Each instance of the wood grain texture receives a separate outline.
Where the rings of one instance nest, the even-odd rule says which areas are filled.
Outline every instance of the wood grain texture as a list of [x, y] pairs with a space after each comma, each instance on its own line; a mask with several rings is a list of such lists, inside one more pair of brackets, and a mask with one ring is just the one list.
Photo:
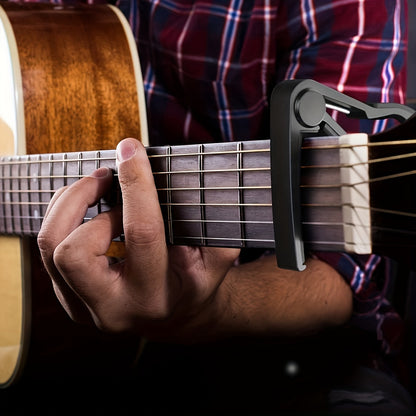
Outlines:
[[71, 151], [113, 148], [118, 141], [126, 137], [141, 137], [141, 131], [136, 84], [130, 50], [123, 28], [112, 10], [107, 7], [98, 8], [80, 7], [61, 10], [50, 5], [33, 5], [9, 3], [3, 5], [12, 24], [19, 52], [23, 81], [27, 153], [49, 153], [61, 151]]

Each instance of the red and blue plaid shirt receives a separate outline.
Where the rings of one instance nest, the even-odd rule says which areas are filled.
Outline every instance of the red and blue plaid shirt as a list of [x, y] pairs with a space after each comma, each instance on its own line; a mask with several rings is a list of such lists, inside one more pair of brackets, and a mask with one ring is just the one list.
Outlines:
[[[272, 88], [281, 80], [290, 78], [313, 79], [365, 102], [403, 102], [405, 98], [406, 68], [406, 0], [137, 0], [117, 0], [116, 5], [126, 14], [136, 38], [141, 61], [147, 104], [150, 140], [152, 145], [256, 139], [268, 137], [269, 99]], [[401, 329], [401, 319], [388, 301], [392, 277], [390, 260], [375, 255], [359, 256], [342, 253], [316, 253], [316, 255], [336, 268], [350, 285], [355, 295], [353, 322], [362, 329], [375, 333], [384, 351], [389, 354], [396, 349]], [[352, 132], [378, 132], [386, 127], [385, 122], [372, 123], [354, 120], [342, 120], [343, 127]], [[88, 0], [89, 3], [101, 3], [101, 0]]]
[[[271, 89], [280, 81], [287, 78], [310, 78], [367, 102], [404, 102], [406, 45], [405, 40], [405, 5], [403, 0], [234, 0], [213, 1], [157, 0], [153, 1], [119, 0], [119, 6], [127, 13], [137, 38], [143, 69], [144, 84], [146, 92], [152, 144], [241, 140], [268, 137], [268, 105]], [[353, 131], [367, 131], [373, 128], [364, 123], [353, 122], [347, 126]], [[383, 123], [376, 123], [375, 130], [383, 129]]]
[[[268, 138], [269, 99], [271, 91], [278, 81], [290, 78], [313, 79], [365, 102], [403, 102], [405, 98], [406, 68], [406, 4], [404, 0], [193, 0], [119, 0], [117, 4], [127, 15], [136, 37], [142, 65], [147, 104], [151, 144], [155, 145]], [[355, 295], [353, 323], [363, 329], [375, 333], [385, 353], [395, 352], [402, 328], [401, 319], [392, 307], [388, 299], [393, 270], [388, 259], [373, 255], [364, 257], [340, 253], [315, 253], [318, 257], [332, 265], [348, 281]], [[352, 120], [339, 120], [348, 131], [375, 133], [387, 127], [385, 122], [372, 122]]]

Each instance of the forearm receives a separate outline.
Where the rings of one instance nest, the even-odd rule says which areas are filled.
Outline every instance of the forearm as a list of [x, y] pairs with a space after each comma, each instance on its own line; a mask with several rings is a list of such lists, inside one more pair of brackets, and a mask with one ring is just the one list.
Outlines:
[[344, 324], [352, 314], [352, 292], [349, 286], [335, 270], [320, 260], [308, 259], [306, 271], [300, 272], [278, 269], [274, 256], [267, 256], [253, 262], [234, 267], [229, 272], [220, 290], [219, 298], [223, 306], [223, 311], [217, 325], [216, 331], [232, 334], [257, 335], [301, 335], [318, 331], [325, 328]]

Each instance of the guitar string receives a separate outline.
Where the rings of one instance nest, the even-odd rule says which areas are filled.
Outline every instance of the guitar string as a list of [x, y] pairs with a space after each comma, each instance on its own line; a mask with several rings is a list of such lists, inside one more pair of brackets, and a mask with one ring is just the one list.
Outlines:
[[[153, 172], [153, 176], [173, 175], [177, 175], [181, 174], [186, 175], [194, 174], [233, 173], [266, 172], [271, 172], [270, 167], [254, 167], [252, 168], [210, 169], [192, 170], [159, 171]], [[6, 180], [10, 181], [15, 180], [19, 181], [26, 180], [60, 180], [58, 179], [67, 180], [72, 179], [75, 181], [89, 176], [89, 174], [68, 174], [46, 175], [44, 176], [35, 174], [37, 175], [18, 175], [2, 176], [0, 180], [4, 182]], [[319, 187], [325, 186], [330, 187], [340, 187], [361, 185], [362, 184], [388, 180], [416, 174], [416, 169], [403, 172], [372, 178], [367, 181], [363, 181], [350, 183], [331, 184], [325, 185], [319, 185]], [[353, 167], [357, 165], [327, 165], [323, 167], [325, 169], [329, 167], [334, 168]], [[79, 163], [85, 160], [81, 159], [73, 162]], [[115, 171], [114, 176], [117, 177], [118, 175]], [[321, 166], [317, 166], [316, 169], [322, 168]], [[317, 186], [315, 185], [309, 185], [312, 187]], [[238, 187], [234, 187], [234, 189], [239, 189]]]
[[[274, 239], [258, 238], [251, 238], [212, 236], [197, 235], [193, 236], [187, 236], [177, 235], [173, 237], [175, 241], [193, 240], [218, 241], [234, 241], [244, 243], [265, 243], [274, 245]], [[321, 245], [335, 245], [342, 246], [346, 244], [357, 246], [361, 246], [362, 243], [323, 240], [311, 241], [305, 240], [304, 244]], [[416, 236], [416, 231], [405, 229], [394, 229], [386, 227], [375, 226], [371, 226], [371, 230], [385, 231], [389, 232], [403, 234], [409, 236]], [[342, 223], [318, 223], [302, 222], [302, 225], [311, 225], [329, 227], [342, 227], [345, 225], [350, 225], [354, 226], [354, 224]], [[36, 235], [37, 230], [29, 230], [22, 228], [23, 229], [13, 231], [14, 234], [23, 235], [31, 234]], [[409, 247], [414, 247], [414, 244], [404, 243], [406, 244], [399, 244], [395, 242], [391, 244], [392, 246]], [[240, 222], [236, 221], [230, 221], [230, 223], [240, 225]], [[89, 221], [91, 218], [86, 217], [83, 221]], [[272, 227], [273, 222], [265, 222]], [[222, 219], [221, 223], [226, 223], [228, 222]], [[199, 224], [203, 221], [194, 220]], [[34, 218], [34, 220], [41, 220], [41, 218]], [[177, 220], [178, 222], [182, 222], [182, 220]], [[255, 221], [251, 223], [257, 224]], [[26, 220], [28, 217], [24, 217]], [[384, 242], [383, 245], [387, 245]]]
[[[214, 219], [177, 219], [173, 218], [169, 220], [165, 218], [164, 222], [166, 223], [170, 222], [175, 223], [214, 224], [218, 224], [239, 225], [243, 224], [248, 225], [273, 225], [273, 220], [236, 220]], [[390, 228], [370, 225], [355, 224], [351, 222], [333, 221], [334, 222], [324, 221], [302, 221], [302, 225], [322, 227], [331, 227], [352, 226], [363, 229], [381, 229], [386, 230]], [[9, 221], [13, 219], [21, 220], [30, 219], [40, 221], [42, 221], [44, 217], [40, 215], [39, 216], [22, 215], [18, 216], [5, 216], [4, 218]], [[405, 229], [402, 230], [398, 229], [389, 229], [392, 231], [412, 234], [416, 234], [416, 231]], [[90, 221], [93, 217], [86, 217], [83, 218], [84, 221]]]
[[[103, 161], [110, 161], [115, 162], [115, 156], [92, 157], [73, 159], [42, 159], [32, 160], [33, 157], [39, 157], [42, 155], [23, 155], [19, 156], [4, 156], [0, 158], [0, 165], [17, 164], [45, 163], [76, 162], [80, 161], [85, 162], [94, 162], [98, 160]], [[196, 151], [185, 153], [153, 154], [148, 154], [149, 159], [158, 158], [172, 158], [181, 157], [204, 156], [229, 155], [260, 153], [269, 153], [271, 148], [263, 148], [259, 149], [244, 149], [202, 152]], [[416, 138], [409, 140], [402, 140], [381, 142], [377, 142], [362, 144], [322, 145], [306, 146], [301, 147], [302, 150], [328, 150], [351, 149], [359, 147], [379, 147], [416, 144]], [[83, 154], [107, 152], [115, 153], [114, 149], [109, 151], [96, 151], [74, 152], [67, 153], [64, 155], [75, 154]], [[413, 157], [415, 153], [399, 155], [390, 157], [390, 161], [407, 157]], [[383, 157], [378, 160], [376, 159], [363, 162], [363, 164], [385, 161]], [[157, 148], [149, 148], [150, 152], [153, 150]], [[63, 155], [63, 153], [58, 153], [54, 155]], [[54, 154], [44, 155], [47, 156], [53, 156]], [[233, 142], [236, 144], [245, 142]], [[159, 149], [167, 149], [164, 146]], [[252, 141], [246, 143], [254, 143]], [[348, 167], [350, 165], [344, 165]]]
[[[87, 162], [99, 160], [103, 161], [107, 160], [115, 162], [115, 156], [92, 157], [79, 159], [41, 159], [33, 160], [29, 158], [40, 157], [43, 155], [14, 155], [12, 156], [2, 156], [0, 159], [0, 165], [14, 164], [25, 163], [23, 164], [38, 163], [47, 163], [79, 161]], [[261, 149], [248, 149], [226, 150], [220, 150], [204, 152], [199, 152], [160, 154], [148, 154], [149, 159], [158, 158], [170, 158], [194, 156], [206, 156], [227, 155], [258, 153], [266, 153], [270, 152], [270, 148], [265, 148]], [[350, 149], [358, 147], [375, 147], [392, 146], [416, 144], [416, 139], [400, 140], [381, 142], [375, 142], [363, 144], [348, 144], [326, 145], [302, 146], [301, 150], [329, 150]], [[65, 155], [76, 154], [103, 153], [107, 152], [115, 153], [115, 150], [104, 150], [99, 151], [69, 152]], [[62, 155], [65, 153], [57, 153], [55, 154], [45, 154], [44, 156]], [[154, 151], [157, 147], [150, 147], [149, 150]], [[257, 141], [248, 141], [245, 143], [254, 143]], [[168, 147], [159, 147], [163, 150]], [[236, 144], [246, 142], [233, 142]]]
[[[0, 158], [0, 166], [39, 165], [55, 165], [63, 163], [67, 164], [74, 163], [103, 162], [107, 161], [112, 162], [114, 168], [116, 159], [114, 157], [86, 158], [62, 159], [44, 159], [38, 160], [26, 159], [26, 160], [19, 156], [5, 159], [4, 157]], [[372, 159], [366, 161], [351, 163], [344, 163], [315, 165], [313, 164], [299, 166], [303, 169], [318, 169], [341, 168], [346, 168], [366, 165], [399, 160], [416, 157], [416, 152], [406, 154], [390, 156]], [[211, 153], [174, 154], [169, 156], [161, 155], [160, 156], [166, 159], [176, 157], [174, 156], [186, 157], [190, 157], [223, 155], [227, 154], [224, 152], [220, 153]], [[160, 175], [174, 173], [184, 173], [189, 171], [154, 171], [153, 174]], [[241, 152], [230, 152], [228, 154], [232, 154], [233, 156], [243, 153]], [[148, 155], [149, 159], [160, 155]], [[201, 171], [195, 170], [191, 172], [199, 172]], [[265, 152], [269, 152], [268, 148]]]
[[[372, 207], [356, 205], [352, 205], [347, 203], [343, 204], [324, 204], [320, 203], [316, 204], [308, 204], [302, 203], [301, 208], [337, 208], [341, 209], [344, 207], [350, 207], [356, 210], [365, 210], [369, 209], [371, 212], [375, 212], [383, 214], [387, 214], [402, 217], [416, 218], [416, 213], [389, 209], [388, 208]], [[159, 203], [161, 207], [180, 207], [199, 208], [203, 206], [208, 207], [241, 208], [239, 207], [256, 208], [272, 208], [272, 203], [214, 203], [183, 202], [179, 203], [171, 202], [170, 203], [163, 202]], [[45, 209], [49, 204], [49, 200], [47, 201], [7, 201], [2, 204], [5, 209], [12, 211], [14, 207], [29, 207], [31, 206]], [[34, 217], [28, 216], [28, 218], [39, 219], [43, 219], [43, 217]], [[103, 202], [101, 202], [102, 206], [111, 206]], [[13, 215], [13, 217], [18, 219], [21, 217]], [[257, 220], [256, 223], [260, 223]]]
[[[252, 168], [215, 169], [186, 170], [162, 171], [152, 172], [156, 175], [200, 174], [225, 173], [238, 173], [270, 171], [270, 167], [254, 167]], [[8, 180], [56, 180], [61, 179], [65, 180], [72, 179], [77, 180], [89, 175], [51, 175], [43, 176], [35, 174], [33, 175], [16, 175], [4, 176], [1, 178], [3, 181]], [[337, 186], [341, 187], [348, 186], [353, 186], [361, 184], [392, 179], [416, 174], [416, 170], [410, 170], [412, 171], [402, 172], [370, 179], [369, 181], [357, 182], [349, 184], [345, 183], [334, 185], [319, 185], [319, 187], [332, 187]], [[355, 164], [343, 164], [335, 165], [313, 166], [302, 166], [303, 169], [308, 168], [322, 169], [331, 168], [353, 167], [361, 164], [360, 162]], [[56, 160], [43, 161], [43, 163], [51, 164], [51, 162], [56, 163], [63, 162], [64, 160]], [[390, 157], [377, 160], [369, 161], [368, 163], [373, 163], [379, 161], [393, 160]], [[75, 159], [70, 161], [76, 163], [87, 161], [86, 159]], [[416, 153], [415, 153], [408, 157], [416, 157]], [[88, 159], [91, 161], [96, 161], [100, 159]], [[65, 159], [65, 164], [68, 163], [69, 159]], [[39, 164], [39, 160], [32, 163]], [[315, 185], [309, 185], [312, 187], [317, 186]], [[235, 189], [241, 189], [236, 187], [235, 187]], [[362, 163], [363, 165], [367, 163]]]
[[346, 168], [373, 164], [392, 161], [401, 160], [416, 157], [416, 152], [411, 153], [385, 157], [373, 159], [369, 159], [368, 161], [364, 162], [360, 162], [345, 164], [311, 165], [301, 165], [301, 169], [316, 169], [339, 168]]
[[[313, 146], [302, 146], [301, 150], [329, 150], [350, 149], [358, 147], [383, 147], [409, 145], [416, 144], [416, 139], [397, 140], [380, 142], [373, 142], [353, 144], [336, 144], [324, 145], [316, 144], [317, 140], [315, 139]], [[198, 156], [239, 154], [240, 153], [265, 153], [270, 152], [270, 147], [266, 148], [253, 149], [219, 150], [204, 152], [195, 151], [183, 153], [155, 154], [148, 154], [149, 158], [159, 158], [193, 156]], [[99, 151], [68, 152], [65, 154], [82, 154], [108, 152], [115, 153], [115, 150], [101, 150]], [[35, 155], [24, 155], [2, 156], [1, 159], [7, 159], [29, 157], [38, 157], [43, 155]], [[165, 150], [171, 146], [149, 147], [147, 151]], [[233, 142], [233, 144], [243, 143], [252, 144], [262, 140], [251, 140], [244, 142]], [[100, 157], [101, 160], [115, 160], [115, 157]], [[57, 153], [55, 154], [45, 154], [44, 156], [62, 155], [64, 153]], [[96, 158], [86, 158], [85, 161], [94, 161]], [[52, 159], [47, 161], [53, 162], [55, 160]], [[189, 145], [190, 148], [197, 145]], [[177, 149], [183, 146], [176, 146]]]
[[[256, 185], [254, 186], [226, 186], [200, 187], [158, 187], [157, 190], [161, 192], [167, 192], [186, 191], [190, 192], [213, 191], [252, 191], [271, 190], [271, 185]], [[412, 175], [416, 174], [416, 170], [412, 171], [371, 179], [368, 181], [357, 182], [352, 184], [323, 184], [301, 185], [302, 189], [321, 189], [351, 187], [400, 177]], [[13, 199], [13, 195], [19, 195], [26, 194], [39, 195], [48, 194], [52, 195], [57, 189], [26, 189], [0, 188], [0, 194], [3, 194], [3, 204], [7, 204], [10, 200], [14, 205]], [[56, 176], [38, 177], [27, 176], [15, 177], [13, 176], [2, 179], [10, 181], [35, 179], [39, 182], [46, 179], [50, 181], [59, 179], [67, 181], [70, 179], [76, 180], [83, 176], [77, 175], [54, 175]], [[397, 215], [406, 216], [412, 216], [414, 213], [407, 213], [396, 211]], [[228, 206], [233, 204], [216, 203], [217, 206]], [[35, 200], [34, 205], [39, 204]], [[50, 200], [44, 202], [46, 205]], [[172, 205], [178, 205], [178, 203], [174, 204]]]
[[[352, 188], [357, 186], [401, 178], [408, 176], [412, 176], [416, 174], [416, 170], [409, 170], [411, 171], [402, 172], [369, 179], [364, 181], [358, 181], [350, 183], [343, 183], [323, 184], [317, 183], [307, 184], [300, 184], [300, 189], [331, 189]], [[270, 190], [272, 189], [271, 185], [265, 185], [220, 186], [170, 187], [157, 187], [157, 191], [162, 192], [181, 192], [188, 191], [192, 192], [209, 191], [237, 191]], [[89, 176], [87, 175], [53, 175], [49, 176], [10, 176], [1, 178], [3, 182], [11, 181], [35, 180], [39, 182], [47, 180], [56, 181], [61, 180], [67, 183], [71, 180], [75, 183], [78, 180]], [[61, 187], [65, 185], [60, 183], [56, 189], [49, 189], [45, 188], [37, 189], [28, 189], [0, 188], [0, 193], [5, 194], [41, 194], [48, 193], [53, 194]], [[259, 172], [262, 170], [243, 170], [234, 170], [233, 172]], [[216, 171], [213, 173], [224, 173], [231, 172], [230, 170], [220, 171]], [[187, 171], [183, 174], [194, 174], [199, 173], [194, 171]], [[214, 171], [200, 171], [203, 173], [211, 173]], [[116, 173], [114, 176], [117, 177]]]
[[402, 140], [397, 140], [378, 142], [373, 142], [354, 144], [342, 144], [326, 145], [302, 146], [301, 149], [306, 149], [310, 150], [317, 149], [336, 149], [350, 148], [361, 147], [385, 147], [394, 146], [411, 145], [416, 144], [416, 139], [406, 139]]

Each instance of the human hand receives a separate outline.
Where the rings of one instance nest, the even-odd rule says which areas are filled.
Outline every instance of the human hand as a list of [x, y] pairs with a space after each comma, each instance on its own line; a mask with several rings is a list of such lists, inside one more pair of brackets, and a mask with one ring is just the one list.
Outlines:
[[[77, 321], [92, 321], [100, 328], [110, 331], [133, 331], [154, 339], [181, 340], [190, 341], [210, 331], [226, 306], [227, 300], [220, 288], [224, 278], [240, 251], [232, 249], [175, 246], [167, 247], [165, 239], [164, 225], [148, 157], [142, 145], [134, 139], [125, 139], [117, 146], [117, 157], [119, 178], [123, 199], [123, 210], [116, 208], [100, 214], [84, 224], [85, 211], [107, 193], [111, 187], [112, 175], [109, 169], [101, 168], [67, 188], [63, 188], [56, 193], [47, 210], [38, 238], [38, 243], [45, 266], [52, 280], [56, 295], [71, 318]], [[125, 238], [125, 259], [112, 263], [106, 254], [113, 238], [121, 233], [123, 227]]]

